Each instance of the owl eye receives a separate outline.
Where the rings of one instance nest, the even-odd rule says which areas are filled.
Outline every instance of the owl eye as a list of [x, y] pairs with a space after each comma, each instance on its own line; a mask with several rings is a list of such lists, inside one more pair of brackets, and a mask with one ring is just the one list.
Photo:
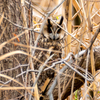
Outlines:
[[47, 33], [52, 33], [52, 31], [50, 27], [48, 27], [47, 31], [49, 32]]
[[60, 27], [57, 31], [58, 35], [61, 31], [61, 28]]

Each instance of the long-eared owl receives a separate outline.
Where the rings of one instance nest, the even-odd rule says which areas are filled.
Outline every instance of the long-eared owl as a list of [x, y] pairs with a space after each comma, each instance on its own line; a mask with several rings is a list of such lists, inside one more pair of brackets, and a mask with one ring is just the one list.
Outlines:
[[[46, 23], [43, 30], [43, 33], [40, 38], [38, 42], [38, 47], [39, 47], [51, 50], [52, 51], [51, 52], [47, 51], [36, 51], [37, 55], [36, 54], [36, 58], [44, 63], [48, 58], [50, 55], [54, 54], [54, 55], [47, 64], [49, 66], [45, 66], [45, 68], [52, 65], [52, 63], [62, 58], [62, 48], [64, 41], [64, 37], [65, 33], [64, 32], [59, 26], [55, 24], [56, 23], [60, 25], [60, 26], [64, 28], [63, 19], [64, 19], [62, 15], [59, 19], [60, 20], [55, 19], [57, 20], [52, 20], [56, 22], [55, 23], [51, 21], [50, 19], [47, 19]], [[42, 72], [39, 79], [38, 78], [38, 82], [39, 94], [41, 90], [42, 92], [41, 91], [42, 96], [45, 95], [46, 95], [46, 93], [48, 90], [50, 86], [50, 83], [54, 82], [53, 81], [53, 79], [56, 73], [55, 70], [56, 70], [56, 66], [55, 65], [54, 69], [49, 69], [46, 71], [42, 71]], [[35, 69], [36, 69], [40, 70], [39, 69], [42, 65], [41, 63], [37, 61], [38, 62], [34, 61]], [[60, 51], [60, 53], [54, 52], [53, 53], [52, 50]], [[39, 99], [42, 100], [44, 99]]]

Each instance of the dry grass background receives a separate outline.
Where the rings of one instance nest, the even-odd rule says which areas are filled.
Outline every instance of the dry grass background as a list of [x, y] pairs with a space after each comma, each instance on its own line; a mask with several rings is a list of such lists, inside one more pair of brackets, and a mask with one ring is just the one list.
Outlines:
[[[37, 78], [35, 74], [39, 74], [37, 73], [41, 71], [39, 70], [34, 70], [34, 66], [33, 59], [40, 60], [36, 58], [35, 57], [35, 52], [36, 50], [45, 51], [51, 51], [44, 48], [39, 48], [38, 49], [37, 44], [39, 37], [43, 30], [43, 27], [47, 18], [50, 18], [56, 16], [56, 18], [59, 18], [59, 16], [63, 15], [65, 19], [64, 20], [65, 25], [66, 23], [67, 31], [65, 30], [66, 34], [64, 47], [63, 58], [64, 60], [71, 52], [74, 55], [78, 54], [82, 50], [89, 50], [87, 54], [86, 55], [85, 75], [82, 73], [85, 76], [84, 81], [85, 79], [85, 84], [79, 89], [74, 92], [73, 92], [75, 85], [74, 86], [75, 75], [76, 71], [73, 72], [71, 76], [69, 75], [72, 79], [71, 89], [69, 90], [71, 94], [70, 96], [65, 99], [68, 100], [99, 100], [100, 98], [100, 80], [99, 75], [99, 71], [100, 70], [96, 71], [95, 64], [94, 51], [93, 47], [98, 47], [99, 49], [100, 41], [100, 34], [96, 37], [95, 41], [92, 45], [91, 49], [86, 49], [90, 46], [92, 37], [93, 37], [96, 31], [99, 27], [100, 21], [100, 4], [99, 0], [63, 0], [64, 1], [62, 5], [60, 5], [57, 9], [57, 5], [61, 3], [63, 1], [61, 0], [0, 0], [0, 100], [39, 100], [40, 95], [38, 91]], [[91, 72], [92, 76], [93, 76], [97, 75], [93, 81], [94, 82], [91, 82], [87, 81], [88, 69], [88, 62], [91, 62]], [[77, 66], [79, 61], [80, 63], [80, 58], [76, 57], [77, 58], [75, 63]], [[57, 99], [61, 100], [62, 96], [58, 96], [59, 98]], [[54, 98], [49, 96], [50, 100], [54, 100], [52, 99]], [[66, 86], [69, 84], [70, 79], [69, 78], [68, 83]], [[91, 56], [90, 61], [89, 59], [89, 55]], [[65, 67], [65, 64], [60, 65]], [[80, 22], [77, 25], [76, 22]], [[58, 77], [58, 83], [60, 79]], [[53, 11], [54, 7], [56, 9]], [[78, 16], [78, 19], [75, 18]], [[94, 95], [92, 98], [92, 94]], [[75, 8], [76, 12], [74, 10]], [[68, 73], [66, 76], [67, 77]]]

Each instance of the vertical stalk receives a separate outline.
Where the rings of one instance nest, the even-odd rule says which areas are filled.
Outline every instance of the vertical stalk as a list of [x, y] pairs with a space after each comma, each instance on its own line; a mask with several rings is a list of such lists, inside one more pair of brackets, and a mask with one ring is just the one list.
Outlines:
[[[92, 74], [94, 77], [95, 73], [95, 65], [94, 58], [93, 47], [92, 47], [90, 52], [91, 58], [91, 64]], [[96, 91], [95, 93], [96, 89], [97, 91], [96, 86], [94, 82], [93, 87], [94, 92], [93, 93], [94, 97], [97, 97], [96, 96]], [[96, 98], [94, 98], [94, 99], [95, 99]]]
[[[72, 31], [72, 20], [71, 22], [72, 16], [72, 0], [70, 0], [69, 3], [69, 10], [68, 23], [68, 32], [71, 33]], [[71, 43], [70, 45], [71, 41], [71, 36], [68, 35], [67, 40], [67, 44], [69, 44], [67, 48], [67, 55], [71, 50]]]
[[[24, 7], [25, 0], [21, 0], [22, 9], [22, 13], [23, 21], [24, 22], [23, 25], [24, 27], [28, 27], [27, 23], [27, 19], [25, 18], [27, 18], [25, 12], [25, 5]], [[33, 99], [38, 100], [39, 100], [38, 90], [37, 85], [37, 83], [34, 88], [35, 98]], [[26, 42], [29, 47], [29, 43], [30, 41], [30, 46], [32, 46], [31, 42], [32, 44], [32, 40], [30, 39], [29, 38], [29, 34], [27, 34], [26, 37]], [[33, 62], [32, 61], [32, 57], [29, 57], [28, 60], [30, 64], [30, 68], [33, 70], [34, 70]], [[29, 51], [32, 55], [32, 49], [30, 48], [29, 50], [27, 47], [27, 52], [29, 55]], [[35, 76], [34, 72], [32, 72], [32, 78], [34, 79], [33, 82], [33, 84], [35, 80]], [[31, 100], [31, 93], [29, 99], [30, 100]], [[26, 33], [30, 32], [28, 31], [27, 29]]]

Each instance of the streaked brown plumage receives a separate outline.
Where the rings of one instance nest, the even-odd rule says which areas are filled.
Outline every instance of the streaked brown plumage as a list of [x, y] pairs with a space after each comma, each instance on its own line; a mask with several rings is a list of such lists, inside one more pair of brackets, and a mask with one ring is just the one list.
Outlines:
[[[61, 49], [64, 42], [64, 31], [51, 21], [48, 19], [44, 27], [43, 34], [42, 33], [41, 37], [38, 42], [38, 47], [45, 48], [51, 50], [55, 50], [63, 52], [62, 51], [62, 49]], [[38, 85], [41, 92], [42, 91], [42, 95], [46, 95], [46, 93], [48, 90], [54, 78], [56, 67], [55, 65], [54, 69], [55, 70], [50, 69], [44, 72], [42, 72], [40, 77], [38, 81]], [[53, 64], [51, 63], [55, 60], [56, 60], [60, 58], [61, 60], [62, 55], [61, 53], [57, 53], [44, 51], [36, 51], [36, 55], [35, 55], [40, 61], [45, 62], [51, 54], [54, 54], [53, 58], [49, 61], [52, 62], [47, 64], [49, 66]], [[63, 17], [61, 16], [62, 17], [58, 19], [60, 20], [54, 20], [55, 22], [63, 27], [64, 27], [63, 21]], [[39, 62], [34, 61], [35, 69], [38, 69], [39, 71], [40, 66], [41, 66], [43, 65]], [[47, 86], [45, 86], [45, 89], [41, 89], [44, 85], [45, 83], [46, 85], [45, 81], [46, 83], [48, 79], [50, 81], [47, 84]], [[46, 91], [43, 91], [41, 90], [45, 90]]]

